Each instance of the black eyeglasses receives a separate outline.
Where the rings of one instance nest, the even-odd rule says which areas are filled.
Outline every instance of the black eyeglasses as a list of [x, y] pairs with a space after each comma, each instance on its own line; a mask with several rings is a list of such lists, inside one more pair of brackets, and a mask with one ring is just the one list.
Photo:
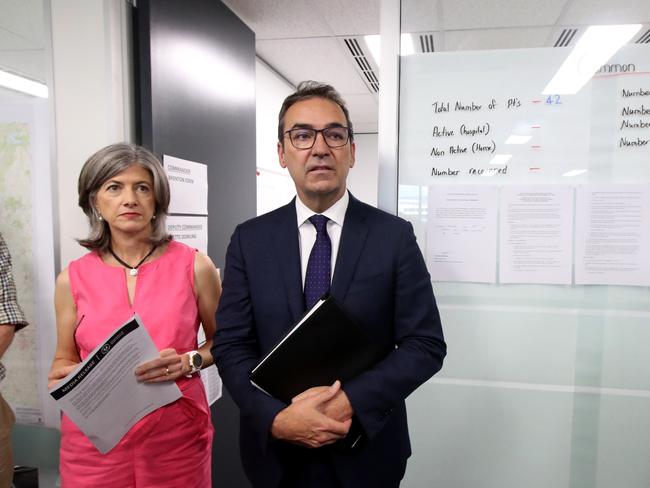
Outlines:
[[293, 146], [297, 149], [310, 149], [314, 146], [318, 133], [322, 133], [323, 139], [330, 148], [335, 148], [345, 146], [350, 138], [350, 128], [341, 126], [335, 126], [318, 130], [310, 128], [296, 128], [285, 131], [285, 135], [289, 134], [289, 138]]

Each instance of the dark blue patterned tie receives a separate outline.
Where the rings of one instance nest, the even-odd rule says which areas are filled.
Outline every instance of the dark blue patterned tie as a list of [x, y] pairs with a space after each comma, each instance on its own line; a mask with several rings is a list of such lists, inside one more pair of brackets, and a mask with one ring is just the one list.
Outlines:
[[309, 218], [309, 219], [316, 229], [317, 233], [316, 240], [310, 254], [306, 272], [304, 291], [306, 308], [309, 309], [325, 294], [329, 292], [330, 288], [331, 264], [331, 243], [326, 228], [329, 219], [322, 215], [315, 215]]

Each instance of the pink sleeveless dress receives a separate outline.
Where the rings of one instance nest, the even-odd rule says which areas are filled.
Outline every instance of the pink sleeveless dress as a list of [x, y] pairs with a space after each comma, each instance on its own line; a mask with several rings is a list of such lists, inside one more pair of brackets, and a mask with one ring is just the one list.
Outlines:
[[[213, 429], [203, 386], [198, 374], [190, 378], [178, 379], [177, 383], [183, 394], [182, 398], [151, 413], [136, 423], [115, 448], [103, 456], [67, 416], [62, 415], [60, 461], [60, 473], [63, 488], [112, 486], [121, 487], [211, 487], [211, 453]], [[194, 292], [194, 259], [196, 251], [181, 243], [171, 240], [161, 257], [139, 266], [133, 303], [129, 303], [125, 268], [106, 265], [95, 251], [69, 264], [70, 286], [77, 310], [77, 329], [74, 335], [82, 360], [118, 326], [130, 318], [134, 313], [138, 313], [158, 349], [173, 348], [180, 354], [197, 348], [197, 333], [199, 325], [198, 305]]]

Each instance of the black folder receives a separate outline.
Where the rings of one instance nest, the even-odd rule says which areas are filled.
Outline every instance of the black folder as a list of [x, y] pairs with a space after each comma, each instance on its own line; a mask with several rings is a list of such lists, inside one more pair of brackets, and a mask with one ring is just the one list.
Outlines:
[[382, 358], [384, 353], [380, 347], [366, 335], [356, 322], [349, 317], [341, 306], [331, 296], [315, 304], [292, 329], [259, 363], [251, 372], [250, 379], [252, 384], [269, 395], [288, 403], [293, 397], [314, 386], [328, 386], [339, 380], [343, 383], [370, 368]]

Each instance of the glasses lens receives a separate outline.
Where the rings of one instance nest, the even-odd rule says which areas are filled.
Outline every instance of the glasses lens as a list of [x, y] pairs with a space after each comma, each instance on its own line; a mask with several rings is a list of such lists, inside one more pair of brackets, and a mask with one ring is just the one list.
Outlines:
[[333, 148], [343, 146], [347, 144], [349, 137], [349, 130], [345, 127], [332, 127], [319, 130], [308, 128], [298, 128], [287, 131], [293, 146], [298, 149], [308, 149], [314, 146], [316, 137], [318, 132], [321, 132], [325, 141], [328, 146]]
[[312, 147], [314, 143], [316, 133], [315, 130], [306, 128], [302, 128], [298, 129], [294, 129], [290, 131], [290, 138], [292, 143], [295, 147], [299, 149]]
[[343, 146], [347, 143], [348, 139], [348, 129], [344, 127], [332, 127], [330, 128], [323, 129], [323, 135], [327, 143], [331, 147], [338, 147]]

